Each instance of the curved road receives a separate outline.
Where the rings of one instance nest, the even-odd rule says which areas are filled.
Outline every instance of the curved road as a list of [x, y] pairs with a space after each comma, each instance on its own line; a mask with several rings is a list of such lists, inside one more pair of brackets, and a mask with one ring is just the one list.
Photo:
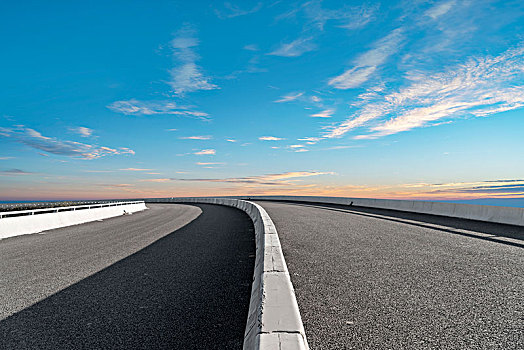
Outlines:
[[[524, 349], [524, 250], [514, 243], [524, 237], [524, 229], [516, 227], [406, 213], [330, 205], [312, 205], [259, 201], [275, 223], [294, 287], [309, 343], [311, 349]], [[496, 234], [510, 236], [510, 244], [492, 242], [486, 228]]]
[[227, 207], [208, 205], [148, 204], [149, 210], [129, 215], [49, 231], [45, 234], [26, 235], [0, 240], [0, 349], [183, 349], [218, 349], [241, 348], [248, 311], [255, 250], [253, 225], [248, 216], [239, 210]]

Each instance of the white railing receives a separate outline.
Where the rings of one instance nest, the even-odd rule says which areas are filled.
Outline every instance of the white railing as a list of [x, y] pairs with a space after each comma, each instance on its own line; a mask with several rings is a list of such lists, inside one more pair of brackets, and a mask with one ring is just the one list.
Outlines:
[[72, 211], [99, 208], [117, 206], [127, 205], [134, 204], [141, 204], [145, 201], [123, 201], [121, 202], [112, 202], [97, 204], [90, 204], [75, 206], [69, 206], [48, 208], [25, 210], [14, 211], [4, 212], [0, 212], [0, 219], [4, 218], [13, 217], [35, 215], [49, 213], [56, 213], [66, 211]]

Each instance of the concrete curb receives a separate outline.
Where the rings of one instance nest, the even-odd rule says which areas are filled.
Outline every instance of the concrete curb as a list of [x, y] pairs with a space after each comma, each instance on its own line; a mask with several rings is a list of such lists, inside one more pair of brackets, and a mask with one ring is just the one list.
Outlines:
[[264, 350], [268, 349], [283, 350], [309, 350], [296, 298], [275, 226], [266, 211], [260, 206], [249, 201], [227, 198], [191, 198], [146, 199], [146, 202], [201, 203], [224, 205], [237, 208], [247, 213], [254, 222], [256, 242], [256, 257], [248, 317], [244, 339], [244, 350]]
[[228, 197], [246, 200], [266, 200], [289, 201], [308, 202], [349, 205], [386, 209], [444, 216], [506, 224], [524, 226], [524, 208], [519, 208], [451, 203], [425, 201], [397, 200], [362, 198], [330, 197], [310, 196], [242, 196], [240, 197]]
[[37, 233], [57, 228], [80, 224], [92, 221], [104, 219], [121, 215], [141, 211], [147, 209], [143, 200], [133, 202], [118, 202], [99, 204], [75, 206], [29, 210], [6, 212], [0, 212], [0, 239], [21, 235]]

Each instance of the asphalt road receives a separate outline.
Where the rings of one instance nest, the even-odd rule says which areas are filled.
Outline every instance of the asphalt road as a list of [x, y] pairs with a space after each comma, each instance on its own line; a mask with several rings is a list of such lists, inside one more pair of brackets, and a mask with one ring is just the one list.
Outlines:
[[[515, 240], [524, 237], [524, 229], [503, 225], [484, 225], [477, 222], [457, 219], [444, 219], [430, 216], [369, 209], [318, 205], [314, 206], [260, 201], [275, 223], [295, 290], [307, 337], [311, 349], [524, 349], [524, 249], [514, 244]], [[491, 230], [496, 235], [509, 234], [513, 243], [507, 244], [490, 241], [486, 232]], [[478, 232], [479, 236], [464, 234], [464, 230]], [[414, 222], [418, 218], [421, 224]]]
[[247, 316], [254, 263], [255, 246], [252, 222], [246, 214], [234, 208], [209, 205], [147, 204], [151, 209], [140, 213], [50, 231], [46, 234], [14, 237], [0, 241], [0, 349], [241, 349]]

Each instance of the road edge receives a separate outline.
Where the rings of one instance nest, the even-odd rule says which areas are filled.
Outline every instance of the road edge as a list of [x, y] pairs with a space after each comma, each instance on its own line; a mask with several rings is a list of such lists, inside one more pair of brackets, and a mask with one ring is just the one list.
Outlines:
[[284, 258], [277, 231], [273, 222], [265, 210], [258, 204], [244, 200], [224, 198], [196, 198], [180, 198], [146, 199], [147, 202], [198, 203], [223, 205], [233, 207], [241, 210], [248, 214], [254, 224], [256, 245], [256, 257], [247, 323], [244, 338], [243, 350], [250, 350], [309, 350], [308, 345], [294, 290]]

